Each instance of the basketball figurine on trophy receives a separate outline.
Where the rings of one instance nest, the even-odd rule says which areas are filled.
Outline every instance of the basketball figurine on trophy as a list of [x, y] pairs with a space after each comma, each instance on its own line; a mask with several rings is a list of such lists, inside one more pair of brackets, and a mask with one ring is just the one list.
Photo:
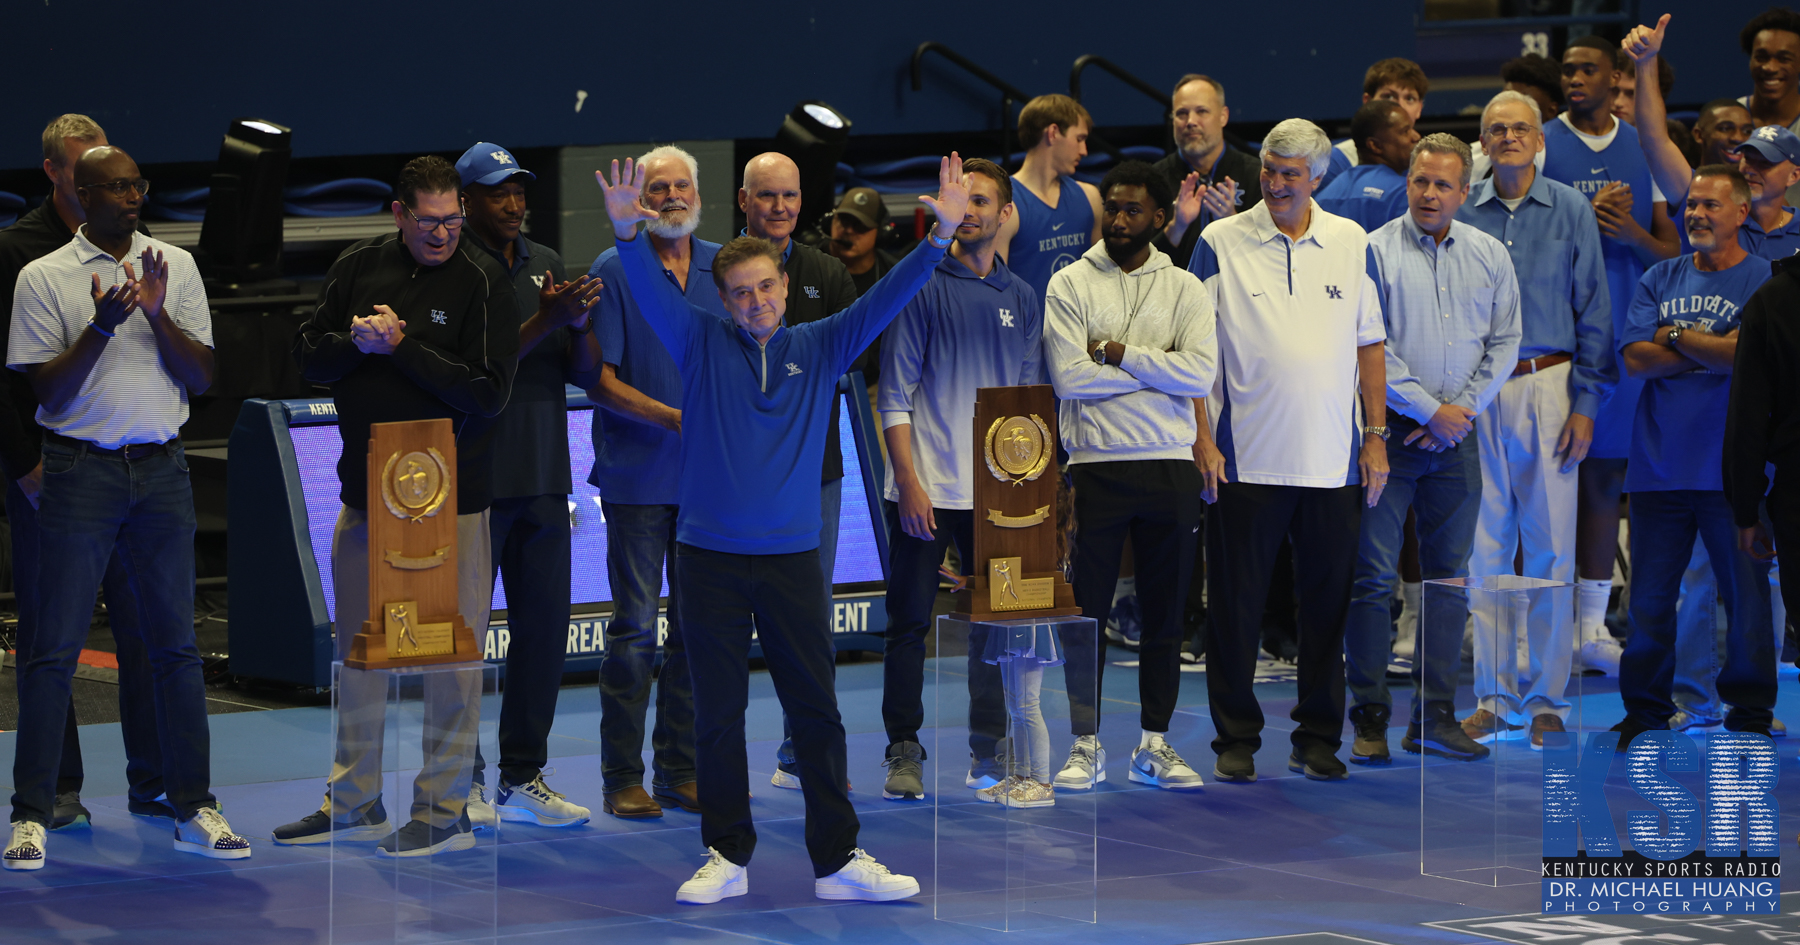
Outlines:
[[983, 448], [975, 470], [974, 560], [964, 565], [971, 573], [965, 590], [958, 593], [956, 614], [974, 619], [1078, 615], [1072, 588], [1057, 567], [1055, 502], [1058, 475], [1056, 421], [1052, 388], [1046, 385], [978, 389], [975, 407], [975, 439]]

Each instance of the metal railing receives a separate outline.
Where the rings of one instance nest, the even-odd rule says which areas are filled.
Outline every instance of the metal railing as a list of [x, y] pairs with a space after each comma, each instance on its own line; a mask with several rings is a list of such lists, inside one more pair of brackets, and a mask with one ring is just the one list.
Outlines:
[[926, 40], [913, 51], [910, 68], [912, 91], [923, 91], [922, 61], [927, 54], [934, 53], [964, 70], [1001, 93], [999, 160], [1004, 166], [1012, 149], [1012, 137], [1008, 134], [1012, 105], [1028, 102], [1031, 96], [941, 43]]

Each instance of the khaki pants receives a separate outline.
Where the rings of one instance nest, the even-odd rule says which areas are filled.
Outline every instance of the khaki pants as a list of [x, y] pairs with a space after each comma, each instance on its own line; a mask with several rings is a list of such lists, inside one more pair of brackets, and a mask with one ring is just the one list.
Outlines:
[[[1556, 446], [1572, 408], [1569, 362], [1534, 373], [1510, 378], [1476, 424], [1475, 437], [1479, 445], [1483, 490], [1468, 574], [1479, 577], [1513, 574], [1514, 556], [1522, 548], [1524, 577], [1575, 583], [1575, 527], [1579, 471], [1562, 472]], [[1549, 713], [1565, 719], [1571, 706], [1564, 697], [1571, 670], [1575, 629], [1573, 607], [1554, 607], [1552, 601], [1570, 602], [1571, 598], [1543, 591], [1526, 623], [1529, 653], [1514, 675], [1508, 655], [1516, 644], [1479, 611], [1474, 614], [1475, 685], [1480, 707], [1515, 724], [1528, 724], [1532, 716]]]
[[[416, 780], [410, 817], [443, 829], [462, 818], [472, 780], [483, 673], [473, 670], [427, 673], [424, 684], [423, 766]], [[329, 813], [335, 822], [352, 822], [380, 797], [385, 718], [391, 677], [388, 673], [343, 668], [339, 679], [335, 755], [328, 796]], [[369, 613], [367, 512], [342, 506], [332, 541], [336, 654], [342, 660]], [[493, 584], [488, 510], [457, 517], [458, 606], [463, 618], [481, 636], [489, 620]]]

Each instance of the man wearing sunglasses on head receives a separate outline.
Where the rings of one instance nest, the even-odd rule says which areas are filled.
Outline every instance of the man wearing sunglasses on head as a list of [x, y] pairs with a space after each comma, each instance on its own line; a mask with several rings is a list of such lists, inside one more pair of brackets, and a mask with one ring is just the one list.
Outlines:
[[[298, 333], [294, 352], [306, 380], [330, 386], [344, 446], [337, 469], [343, 491], [332, 547], [337, 653], [342, 659], [368, 608], [367, 449], [372, 423], [447, 418], [454, 424], [457, 463], [458, 607], [467, 624], [482, 631], [487, 625], [494, 581], [489, 532], [493, 487], [492, 420], [508, 403], [520, 349], [520, 319], [513, 281], [491, 254], [461, 243], [465, 217], [458, 171], [441, 157], [425, 156], [409, 161], [401, 171], [392, 208], [398, 232], [355, 243], [328, 270], [317, 311]], [[410, 821], [395, 832], [380, 797], [384, 675], [345, 668], [339, 682], [340, 720], [333, 773], [325, 805], [301, 820], [275, 829], [275, 843], [305, 844], [379, 839], [382, 856], [421, 856], [471, 848], [474, 844], [467, 806], [478, 715], [481, 674], [476, 670], [426, 682], [426, 714], [436, 739], [417, 779]]]

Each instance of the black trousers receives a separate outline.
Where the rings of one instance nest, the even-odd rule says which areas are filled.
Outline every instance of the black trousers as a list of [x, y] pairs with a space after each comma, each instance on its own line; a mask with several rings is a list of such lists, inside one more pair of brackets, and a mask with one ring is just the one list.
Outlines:
[[1263, 615], [1274, 563], [1284, 536], [1292, 541], [1299, 618], [1298, 701], [1290, 717], [1299, 724], [1290, 737], [1295, 747], [1317, 743], [1334, 751], [1340, 746], [1345, 709], [1343, 635], [1359, 541], [1362, 487], [1321, 488], [1231, 483], [1221, 485], [1207, 531], [1211, 597], [1210, 638], [1207, 653], [1209, 703], [1217, 734], [1212, 745], [1218, 754], [1234, 748], [1260, 749], [1264, 717], [1253, 687]]
[[[571, 535], [567, 497], [562, 495], [494, 499], [489, 517], [492, 560], [505, 589], [509, 639], [506, 651], [506, 671], [498, 730], [500, 774], [508, 785], [525, 785], [537, 777], [547, 762], [547, 741], [553, 723], [566, 654], [571, 586]], [[483, 783], [485, 765], [478, 747], [473, 781]]]
[[[1100, 627], [1109, 617], [1126, 539], [1132, 542], [1143, 628], [1139, 654], [1140, 724], [1145, 731], [1166, 733], [1178, 698], [1184, 609], [1192, 578], [1203, 509], [1203, 480], [1193, 461], [1151, 460], [1076, 464], [1070, 467], [1076, 528], [1072, 560], [1072, 583], [1078, 607]], [[1098, 734], [1101, 685], [1105, 662], [1099, 633], [1068, 633], [1065, 671], [1070, 691], [1072, 733], [1077, 736]]]
[[[885, 633], [883, 717], [889, 743], [918, 742], [918, 733], [924, 721], [923, 702], [925, 642], [933, 626], [932, 614], [938, 589], [938, 571], [947, 546], [954, 541], [965, 572], [973, 573], [973, 510], [933, 509], [937, 528], [928, 542], [911, 536], [902, 531], [897, 503], [885, 502], [890, 538], [886, 606], [889, 621]], [[994, 758], [997, 741], [1005, 736], [1007, 722], [999, 667], [980, 658], [985, 646], [980, 624], [972, 624], [967, 667], [970, 749], [977, 758]]]
[[856, 846], [860, 823], [846, 792], [847, 771], [845, 734], [835, 695], [835, 649], [825, 617], [827, 593], [817, 549], [792, 554], [750, 555], [713, 551], [678, 542], [676, 562], [688, 660], [694, 688], [697, 791], [702, 813], [702, 841], [736, 865], [748, 865], [757, 843], [750, 808], [745, 726], [748, 697], [748, 657], [754, 631], [791, 731], [806, 810], [805, 839], [816, 877], [828, 876], [845, 866]]

